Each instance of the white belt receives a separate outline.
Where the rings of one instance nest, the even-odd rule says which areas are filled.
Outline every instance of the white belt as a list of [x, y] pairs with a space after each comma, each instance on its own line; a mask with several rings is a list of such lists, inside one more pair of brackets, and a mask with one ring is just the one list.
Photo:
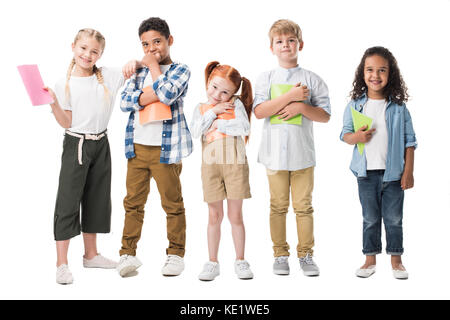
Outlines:
[[78, 146], [78, 161], [81, 166], [82, 164], [82, 149], [84, 141], [85, 140], [92, 140], [97, 141], [101, 139], [105, 136], [106, 136], [106, 130], [103, 132], [99, 134], [80, 134], [72, 132], [66, 129], [65, 133], [74, 137], [80, 138]]

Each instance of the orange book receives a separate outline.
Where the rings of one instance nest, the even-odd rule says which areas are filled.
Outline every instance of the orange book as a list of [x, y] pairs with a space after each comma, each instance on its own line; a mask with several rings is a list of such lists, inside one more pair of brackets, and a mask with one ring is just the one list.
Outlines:
[[[150, 104], [144, 107], [145, 108], [139, 111], [139, 121], [141, 125], [155, 121], [168, 120], [172, 119], [172, 115], [170, 106], [168, 106], [158, 101]], [[152, 87], [147, 87], [143, 88], [144, 93], [152, 90]]]
[[[209, 143], [218, 139], [222, 139], [226, 137], [227, 135], [220, 132], [216, 130], [213, 131], [207, 134], [206, 135], [206, 139], [207, 143]], [[235, 114], [234, 109], [228, 112], [232, 112], [230, 113], [223, 113], [218, 115], [217, 118], [220, 119], [226, 120], [235, 119]], [[200, 112], [202, 115], [206, 112], [214, 107], [213, 105], [208, 105], [204, 104], [200, 106]]]

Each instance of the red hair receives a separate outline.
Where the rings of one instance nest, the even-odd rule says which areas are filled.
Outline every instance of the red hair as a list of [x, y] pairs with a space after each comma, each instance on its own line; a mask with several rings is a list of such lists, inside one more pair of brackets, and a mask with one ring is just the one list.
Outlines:
[[[208, 64], [205, 70], [205, 84], [207, 88], [209, 82], [214, 76], [218, 76], [231, 81], [236, 88], [234, 94], [241, 88], [241, 93], [239, 97], [243, 104], [245, 109], [250, 123], [251, 118], [252, 106], [253, 102], [252, 89], [250, 81], [246, 78], [241, 76], [239, 72], [234, 68], [228, 65], [222, 65], [217, 61], [213, 61]], [[248, 142], [248, 136], [244, 139]]]

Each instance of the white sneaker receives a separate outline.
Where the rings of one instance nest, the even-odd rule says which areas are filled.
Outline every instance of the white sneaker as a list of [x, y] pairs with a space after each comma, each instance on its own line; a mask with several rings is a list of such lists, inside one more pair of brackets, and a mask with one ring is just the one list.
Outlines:
[[67, 264], [62, 264], [57, 268], [56, 277], [56, 282], [59, 284], [65, 285], [68, 284], [72, 284], [73, 282], [73, 278], [72, 274], [69, 269]]
[[125, 254], [120, 257], [120, 260], [116, 268], [117, 271], [119, 272], [120, 276], [124, 277], [137, 270], [142, 264], [136, 256], [133, 256]]
[[357, 277], [363, 278], [367, 278], [373, 275], [376, 271], [376, 265], [370, 265], [369, 267], [365, 268], [361, 268], [357, 269], [355, 273]]
[[181, 274], [184, 269], [184, 262], [182, 257], [175, 255], [170, 255], [170, 253], [167, 257], [166, 261], [162, 269], [162, 275], [167, 276], [177, 276]]
[[206, 281], [211, 281], [215, 279], [219, 274], [220, 276], [220, 266], [218, 262], [214, 262], [208, 261], [204, 266], [202, 271], [199, 276], [199, 280]]
[[90, 260], [83, 258], [83, 266], [86, 268], [95, 268], [112, 269], [116, 268], [118, 264], [117, 262], [111, 260], [104, 257], [99, 254], [98, 255], [91, 259]]
[[234, 265], [235, 269], [235, 273], [236, 273], [239, 279], [252, 279], [254, 275], [250, 269], [250, 267], [249, 263], [245, 260], [236, 260]]

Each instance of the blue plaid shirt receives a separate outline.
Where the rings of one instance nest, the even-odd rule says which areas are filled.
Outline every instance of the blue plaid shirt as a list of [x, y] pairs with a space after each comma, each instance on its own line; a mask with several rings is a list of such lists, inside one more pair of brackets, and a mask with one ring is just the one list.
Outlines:
[[[160, 162], [169, 164], [179, 162], [182, 158], [191, 154], [193, 147], [191, 135], [189, 131], [183, 111], [183, 100], [187, 92], [190, 75], [190, 71], [186, 65], [178, 63], [172, 63], [167, 71], [159, 76], [153, 84], [153, 89], [161, 102], [171, 107], [172, 115], [172, 119], [163, 121], [162, 141], [160, 158]], [[121, 95], [121, 110], [130, 113], [125, 136], [125, 155], [127, 159], [135, 158], [134, 145], [134, 126], [135, 112], [145, 108], [139, 104], [139, 96], [143, 93], [144, 81], [150, 70], [145, 67], [138, 70], [130, 79]]]

